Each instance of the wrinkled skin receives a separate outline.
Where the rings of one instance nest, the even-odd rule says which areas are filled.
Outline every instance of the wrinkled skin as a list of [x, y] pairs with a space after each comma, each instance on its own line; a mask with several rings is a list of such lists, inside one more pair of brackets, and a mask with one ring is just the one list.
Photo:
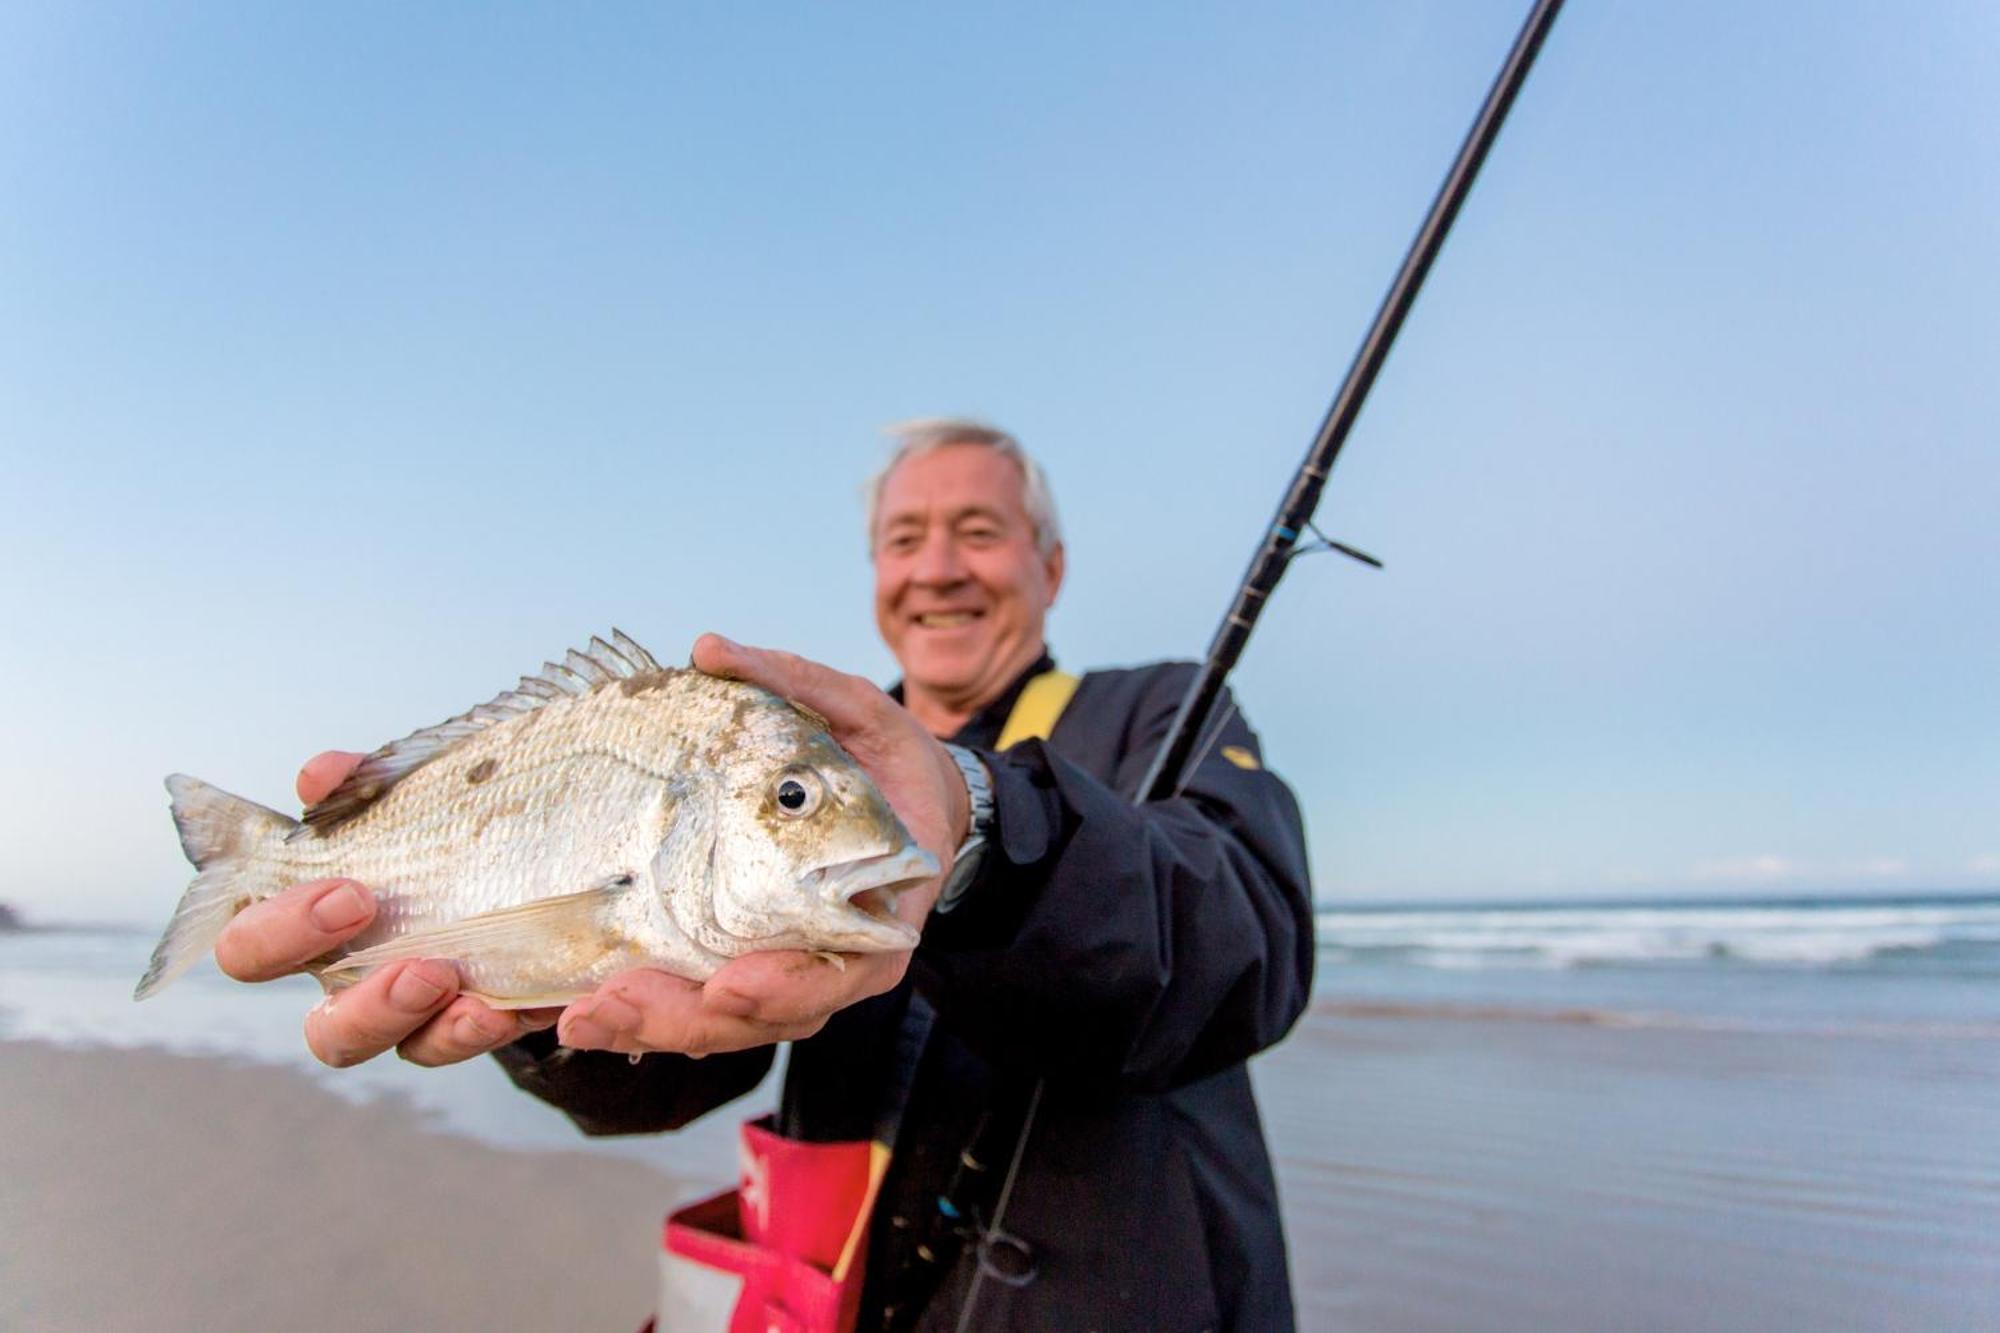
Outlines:
[[985, 446], [951, 444], [900, 462], [884, 481], [871, 543], [875, 578], [874, 607], [878, 631], [903, 670], [905, 706], [934, 735], [950, 736], [1042, 654], [1044, 619], [1062, 584], [1066, 558], [1060, 542], [1043, 554], [1022, 498], [1018, 464]]
[[[702, 984], [646, 968], [624, 972], [566, 1008], [502, 1012], [460, 993], [458, 972], [447, 960], [412, 960], [386, 966], [325, 1000], [306, 1017], [306, 1041], [317, 1058], [339, 1068], [392, 1050], [413, 1063], [432, 1066], [461, 1062], [554, 1023], [564, 1044], [573, 1048], [706, 1054], [799, 1039], [818, 1031], [832, 1012], [897, 985], [910, 962], [908, 952], [852, 956], [839, 967], [822, 957], [794, 951], [770, 951], [736, 958]], [[918, 843], [948, 864], [969, 823], [968, 799], [956, 766], [933, 735], [871, 683], [790, 654], [744, 647], [712, 634], [696, 640], [691, 663], [709, 674], [750, 681], [824, 715], [834, 736], [866, 770]], [[366, 887], [349, 880], [323, 880], [298, 885], [237, 915], [216, 943], [216, 959], [225, 973], [245, 982], [285, 976], [363, 931], [373, 918], [376, 904]], [[337, 751], [315, 756], [300, 772], [296, 788], [309, 805], [336, 787], [361, 756]], [[905, 894], [896, 908], [901, 919], [920, 929], [941, 887], [935, 879]]]

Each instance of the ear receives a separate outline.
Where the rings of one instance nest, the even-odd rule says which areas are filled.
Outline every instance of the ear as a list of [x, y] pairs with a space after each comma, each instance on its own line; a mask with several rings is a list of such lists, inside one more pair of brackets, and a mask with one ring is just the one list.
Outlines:
[[1066, 571], [1066, 558], [1064, 546], [1059, 542], [1044, 559], [1044, 570], [1047, 589], [1045, 608], [1054, 604]]

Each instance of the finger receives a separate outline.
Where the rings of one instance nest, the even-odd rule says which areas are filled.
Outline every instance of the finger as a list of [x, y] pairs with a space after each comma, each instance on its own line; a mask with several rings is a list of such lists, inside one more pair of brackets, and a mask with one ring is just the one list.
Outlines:
[[744, 646], [711, 632], [698, 638], [691, 654], [692, 665], [706, 673], [756, 684], [782, 697], [801, 703], [824, 715], [839, 731], [865, 728], [876, 723], [875, 709], [887, 698], [872, 683], [787, 652]]
[[835, 1010], [895, 987], [909, 964], [909, 953], [843, 956], [838, 966], [825, 955], [795, 951], [767, 951], [746, 955], [731, 961], [710, 978], [703, 990], [703, 1007], [711, 1014], [767, 1025], [790, 1025], [819, 1021]]
[[299, 771], [295, 783], [297, 794], [304, 805], [309, 806], [319, 803], [340, 785], [365, 756], [358, 753], [334, 750], [321, 753], [308, 760]]
[[637, 1050], [637, 1042], [648, 1035], [657, 1041], [650, 1049], [686, 1049], [673, 1041], [673, 1036], [689, 1028], [701, 1015], [699, 983], [652, 969], [636, 969], [614, 976], [592, 994], [565, 1008], [556, 1028], [560, 1044], [576, 1049]]
[[367, 888], [349, 879], [323, 879], [297, 885], [243, 910], [227, 924], [214, 947], [217, 964], [225, 974], [242, 981], [263, 981], [292, 972], [354, 936], [373, 919], [377, 907]]
[[770, 1025], [709, 1012], [703, 1006], [699, 984], [646, 968], [612, 977], [597, 993], [569, 1007], [557, 1027], [561, 1043], [576, 1049], [603, 1049], [632, 1054], [667, 1051], [696, 1056], [755, 1047], [810, 1034], [824, 1018], [818, 1015], [810, 1025]]
[[526, 1032], [536, 1030], [534, 1015], [548, 1011], [499, 1011], [477, 999], [461, 994], [397, 1045], [398, 1053], [405, 1061], [425, 1067], [435, 1067], [461, 1062], [515, 1041]]
[[317, 1058], [332, 1067], [346, 1067], [372, 1058], [398, 1045], [452, 1001], [460, 984], [456, 968], [449, 961], [432, 959], [392, 963], [342, 991], [334, 993], [308, 1014], [305, 1029], [307, 1044]]

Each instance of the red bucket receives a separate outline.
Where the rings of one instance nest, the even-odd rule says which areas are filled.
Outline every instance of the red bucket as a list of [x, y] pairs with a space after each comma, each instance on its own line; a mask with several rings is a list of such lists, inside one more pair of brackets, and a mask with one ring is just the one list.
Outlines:
[[662, 1333], [849, 1333], [856, 1321], [865, 1262], [867, 1222], [890, 1153], [884, 1145], [868, 1142], [809, 1143], [785, 1138], [771, 1131], [768, 1118], [743, 1125], [738, 1187], [673, 1211], [666, 1219], [663, 1238], [661, 1299], [655, 1326]]

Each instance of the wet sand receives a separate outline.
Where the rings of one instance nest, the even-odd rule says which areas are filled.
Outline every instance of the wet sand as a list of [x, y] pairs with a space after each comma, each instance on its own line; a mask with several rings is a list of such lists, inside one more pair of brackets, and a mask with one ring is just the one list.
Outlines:
[[[1321, 1012], [1256, 1067], [1289, 1220], [1302, 1325], [1307, 1330], [1967, 1330], [2000, 1328], [2000, 1041], [1621, 1029], [1583, 1021]], [[658, 1220], [666, 1203], [728, 1168], [726, 1131], [664, 1146], [656, 1167], [600, 1154], [500, 1150], [436, 1132], [396, 1102], [355, 1106], [294, 1071], [141, 1051], [77, 1050], [0, 1042], [0, 1329], [636, 1329], [651, 1304]]]
[[2000, 1327], [2000, 1039], [1810, 1035], [1608, 1026], [1587, 1015], [1531, 1018], [1354, 1017], [1326, 1006], [1255, 1067], [1289, 1224], [1302, 1327], [1317, 1330], [1742, 1330], [1992, 1330]]

